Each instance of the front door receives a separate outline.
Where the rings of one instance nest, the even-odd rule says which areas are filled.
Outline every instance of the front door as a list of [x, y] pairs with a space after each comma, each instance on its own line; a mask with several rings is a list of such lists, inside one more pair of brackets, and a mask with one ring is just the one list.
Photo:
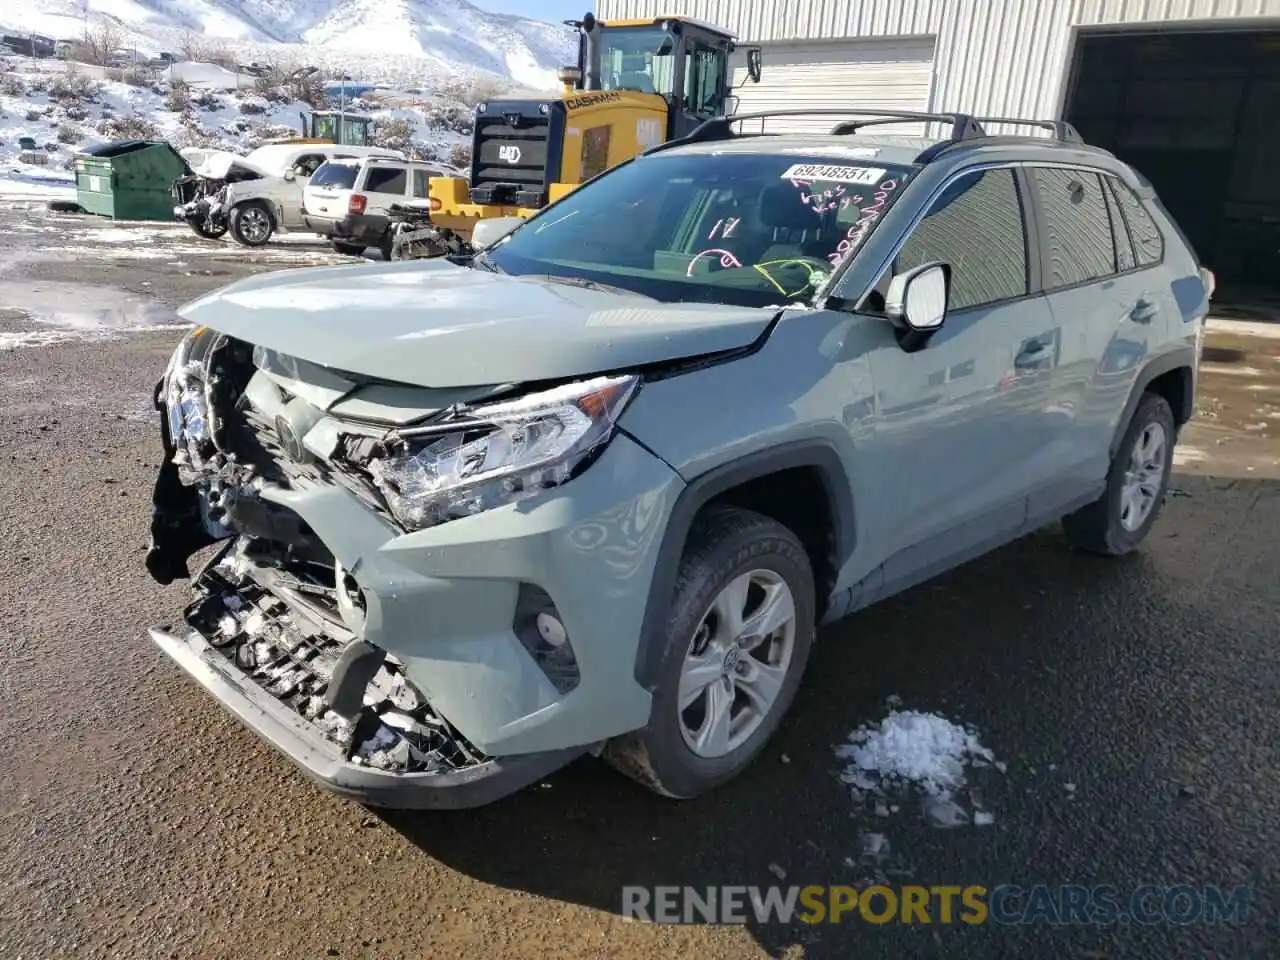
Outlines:
[[682, 84], [678, 99], [679, 107], [672, 109], [670, 137], [675, 138], [685, 136], [707, 119], [722, 115], [725, 111], [727, 54], [723, 47], [714, 46], [691, 35], [685, 42], [682, 69]]
[[890, 559], [885, 568], [885, 589], [916, 580], [966, 555], [1016, 534], [1025, 519], [1025, 492], [1037, 479], [1033, 452], [1044, 439], [1035, 433], [1036, 412], [1047, 404], [1047, 382], [1056, 361], [1056, 327], [1045, 298], [1034, 291], [1027, 239], [1023, 182], [1011, 168], [967, 172], [950, 182], [903, 244], [878, 290], [886, 289], [891, 274], [935, 259], [947, 262], [952, 268], [951, 298], [945, 324], [921, 350], [908, 354], [898, 344], [887, 319], [882, 342], [869, 356], [875, 395], [875, 434], [867, 456], [876, 458], [877, 488], [887, 491], [871, 513]]

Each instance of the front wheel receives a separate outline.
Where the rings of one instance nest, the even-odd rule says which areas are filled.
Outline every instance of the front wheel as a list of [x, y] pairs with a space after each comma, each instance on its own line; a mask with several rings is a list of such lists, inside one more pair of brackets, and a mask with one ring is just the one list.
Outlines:
[[199, 238], [210, 240], [216, 240], [224, 236], [227, 231], [227, 225], [223, 221], [216, 227], [210, 227], [207, 220], [202, 220], [192, 219], [187, 221], [189, 227]]
[[1099, 499], [1062, 520], [1069, 540], [1079, 549], [1108, 556], [1118, 556], [1131, 552], [1141, 543], [1154, 523], [1165, 498], [1172, 470], [1172, 457], [1176, 436], [1176, 424], [1168, 401], [1154, 393], [1145, 393], [1141, 399], [1112, 461], [1105, 491]]
[[803, 546], [790, 530], [768, 517], [739, 508], [713, 507], [695, 521], [680, 567], [666, 631], [648, 727], [610, 742], [604, 756], [616, 768], [659, 793], [676, 798], [696, 797], [731, 779], [749, 765], [771, 737], [792, 702], [805, 669], [815, 628], [815, 592], [812, 570]]
[[274, 216], [266, 203], [254, 200], [241, 203], [232, 210], [229, 220], [230, 232], [235, 240], [245, 246], [258, 247], [268, 242], [276, 227]]

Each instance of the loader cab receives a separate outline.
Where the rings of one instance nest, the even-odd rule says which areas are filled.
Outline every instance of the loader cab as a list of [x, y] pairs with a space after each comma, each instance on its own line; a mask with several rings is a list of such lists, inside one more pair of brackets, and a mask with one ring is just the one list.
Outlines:
[[[730, 57], [735, 47], [733, 34], [686, 18], [668, 17], [654, 19], [601, 22], [589, 14], [571, 24], [579, 31], [579, 54], [574, 86], [576, 90], [629, 91], [657, 94], [669, 103], [666, 139], [684, 136], [706, 119], [730, 112], [731, 94]], [[752, 80], [759, 80], [758, 51], [749, 51], [749, 75]]]

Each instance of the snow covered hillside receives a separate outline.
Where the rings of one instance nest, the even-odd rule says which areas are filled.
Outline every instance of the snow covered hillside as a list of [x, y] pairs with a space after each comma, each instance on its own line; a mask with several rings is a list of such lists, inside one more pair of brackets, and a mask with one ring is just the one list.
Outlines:
[[[164, 78], [49, 60], [0, 56], [0, 197], [61, 195], [70, 190], [73, 155], [98, 143], [125, 138], [161, 138], [177, 147], [200, 146], [246, 152], [268, 139], [298, 134], [306, 103], [291, 99], [289, 87], [262, 82], [257, 89], [221, 91], [169, 82]], [[375, 143], [423, 158], [465, 164], [469, 155], [473, 108], [450, 98], [388, 91], [368, 95], [370, 99], [349, 101], [349, 110], [373, 117]]]
[[419, 86], [446, 77], [483, 72], [539, 89], [555, 88], [555, 69], [576, 59], [576, 39], [570, 28], [514, 16], [489, 13], [464, 0], [27, 0], [0, 4], [0, 31], [21, 34], [33, 32], [59, 39], [76, 39], [88, 28], [109, 21], [122, 31], [122, 47], [136, 47], [140, 55], [153, 56], [163, 50], [177, 52], [193, 37], [204, 43], [227, 41], [233, 45], [240, 62], [287, 58], [329, 68], [340, 62], [340, 68], [365, 80], [403, 82], [417, 74]]

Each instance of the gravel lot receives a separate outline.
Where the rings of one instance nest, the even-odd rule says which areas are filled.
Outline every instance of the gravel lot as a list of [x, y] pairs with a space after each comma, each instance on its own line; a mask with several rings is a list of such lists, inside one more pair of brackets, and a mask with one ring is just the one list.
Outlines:
[[[496, 806], [457, 814], [379, 815], [321, 792], [224, 714], [145, 640], [144, 628], [175, 616], [186, 587], [159, 588], [143, 570], [151, 489], [160, 451], [148, 394], [181, 331], [171, 326], [173, 306], [249, 272], [343, 259], [300, 239], [249, 253], [227, 244], [206, 244], [167, 224], [126, 227], [12, 207], [0, 209], [0, 704], [0, 958], [563, 956], [578, 957], [1253, 957], [1280, 956], [1280, 654], [1276, 644], [1280, 588], [1280, 350], [1279, 325], [1239, 326], [1212, 334], [1198, 420], [1186, 433], [1168, 510], [1139, 555], [1110, 563], [1073, 555], [1053, 527], [823, 633], [794, 715], [750, 773], [711, 798], [682, 805], [657, 799], [590, 759]], [[863, 883], [881, 873], [897, 884], [1251, 885], [1255, 894], [1246, 926], [1001, 927], [992, 925], [656, 926], [620, 917], [624, 884], [774, 884], [782, 871], [788, 884]], [[892, 694], [912, 709], [938, 711], [973, 724], [1008, 769], [972, 773], [994, 825], [941, 831], [925, 824], [913, 805], [879, 818], [852, 804], [831, 747], [860, 724], [879, 721]], [[860, 836], [871, 830], [887, 837], [891, 852], [872, 865], [859, 859]]]

